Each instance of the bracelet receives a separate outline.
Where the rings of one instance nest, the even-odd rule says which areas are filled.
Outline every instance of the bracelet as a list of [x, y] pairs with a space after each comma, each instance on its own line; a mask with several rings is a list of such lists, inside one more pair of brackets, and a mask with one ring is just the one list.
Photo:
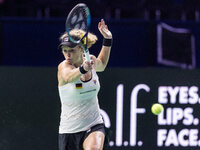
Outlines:
[[112, 45], [113, 39], [105, 39], [104, 37], [103, 42], [103, 46], [106, 46], [111, 47]]
[[88, 71], [85, 70], [82, 64], [79, 68], [79, 72], [80, 70], [81, 74], [84, 74], [88, 72]]

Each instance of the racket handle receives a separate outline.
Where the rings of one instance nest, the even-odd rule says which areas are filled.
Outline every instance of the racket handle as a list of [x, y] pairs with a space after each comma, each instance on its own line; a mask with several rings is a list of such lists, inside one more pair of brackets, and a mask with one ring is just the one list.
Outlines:
[[90, 62], [90, 60], [89, 51], [85, 52], [84, 52], [86, 59], [86, 60]]

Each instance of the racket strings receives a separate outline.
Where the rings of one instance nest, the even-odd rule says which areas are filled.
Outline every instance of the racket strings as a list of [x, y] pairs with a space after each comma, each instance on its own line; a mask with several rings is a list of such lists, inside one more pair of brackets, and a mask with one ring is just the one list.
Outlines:
[[[84, 37], [87, 37], [88, 29], [90, 25], [90, 12], [88, 7], [84, 4], [79, 4], [73, 8], [69, 14], [67, 19], [66, 22], [66, 31], [68, 35], [70, 40], [75, 43], [82, 43], [83, 45], [87, 45], [87, 38]], [[79, 37], [79, 40], [75, 39], [74, 38], [72, 35], [77, 35], [75, 36]], [[84, 35], [81, 35], [82, 34]]]
[[82, 8], [82, 9], [75, 11], [70, 20], [70, 25], [71, 27], [69, 28], [74, 29], [81, 29], [85, 31], [87, 30], [87, 15], [86, 10]]

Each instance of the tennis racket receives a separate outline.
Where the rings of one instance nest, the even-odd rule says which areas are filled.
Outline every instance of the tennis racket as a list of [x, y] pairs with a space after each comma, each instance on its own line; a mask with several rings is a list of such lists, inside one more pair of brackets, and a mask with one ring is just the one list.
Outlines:
[[[66, 22], [66, 31], [70, 41], [74, 43], [79, 44], [83, 47], [84, 53], [87, 61], [90, 61], [89, 52], [88, 48], [87, 47], [88, 39], [87, 34], [88, 36], [88, 32], [91, 22], [91, 20], [90, 11], [86, 4], [82, 3], [79, 3], [71, 10], [67, 17]], [[74, 37], [70, 35], [70, 31], [74, 29], [79, 29], [84, 31], [84, 33], [85, 34], [81, 35], [81, 39], [77, 40], [77, 38], [72, 38]]]

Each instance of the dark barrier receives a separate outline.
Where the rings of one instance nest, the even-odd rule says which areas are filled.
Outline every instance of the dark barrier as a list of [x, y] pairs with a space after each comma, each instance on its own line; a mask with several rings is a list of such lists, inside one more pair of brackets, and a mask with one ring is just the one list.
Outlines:
[[[198, 150], [200, 146], [199, 121], [199, 115], [200, 111], [199, 106], [200, 101], [199, 90], [200, 75], [199, 70], [160, 69], [151, 68], [139, 69], [108, 68], [105, 72], [99, 74], [101, 85], [101, 89], [99, 95], [99, 99], [101, 108], [101, 112], [106, 125], [112, 134], [108, 145], [106, 146], [105, 150], [117, 150], [121, 149], [126, 150], [134, 149], [147, 150]], [[0, 70], [0, 123], [0, 150], [14, 150], [18, 149], [23, 150], [57, 150], [57, 140], [60, 110], [60, 105], [57, 88], [56, 72], [57, 68], [7, 68], [1, 67]], [[162, 103], [165, 109], [164, 112], [157, 117], [151, 113], [151, 105], [157, 102]]]
[[1, 68], [0, 71], [0, 112], [0, 150], [15, 150], [19, 149], [24, 150], [42, 150], [46, 149], [57, 150], [57, 128], [59, 120], [59, 101], [57, 93], [56, 69], [32, 68]]
[[0, 63], [2, 63], [2, 50], [3, 52], [2, 47], [3, 40], [2, 35], [2, 23], [0, 19]]

